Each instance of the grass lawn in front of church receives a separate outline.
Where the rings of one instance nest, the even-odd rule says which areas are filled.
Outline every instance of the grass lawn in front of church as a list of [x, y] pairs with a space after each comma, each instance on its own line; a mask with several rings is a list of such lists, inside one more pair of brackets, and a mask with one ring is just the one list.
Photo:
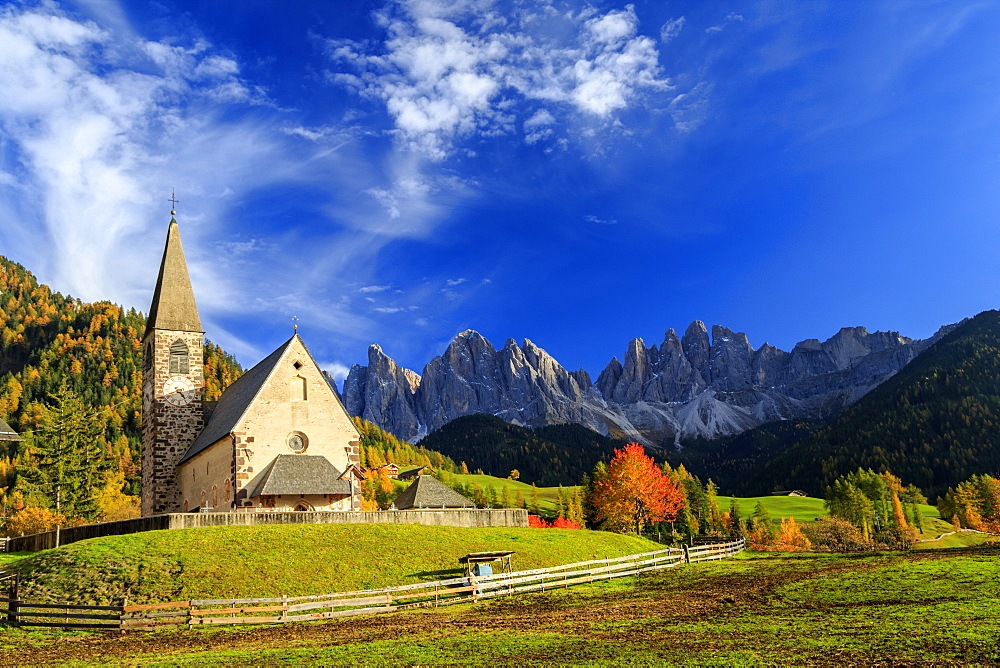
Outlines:
[[86, 540], [30, 556], [11, 564], [22, 573], [22, 597], [32, 601], [119, 604], [125, 599], [134, 604], [212, 598], [245, 598], [308, 595], [367, 589], [457, 577], [463, 573], [457, 558], [473, 551], [514, 550], [513, 569], [522, 570], [651, 551], [663, 547], [643, 538], [597, 531], [517, 528], [466, 528], [393, 524], [307, 524], [297, 525], [212, 527], [143, 533]]

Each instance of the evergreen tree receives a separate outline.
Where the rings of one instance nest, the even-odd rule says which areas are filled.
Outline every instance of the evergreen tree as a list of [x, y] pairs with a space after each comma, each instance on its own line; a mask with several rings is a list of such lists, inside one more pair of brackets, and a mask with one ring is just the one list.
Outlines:
[[738, 536], [744, 535], [744, 528], [738, 505], [735, 497], [733, 497], [730, 504], [729, 515], [730, 524], [728, 528], [731, 535]]
[[97, 499], [114, 464], [103, 436], [101, 413], [86, 406], [81, 398], [64, 384], [50, 398], [53, 405], [42, 407], [37, 420], [38, 428], [29, 434], [21, 476], [20, 487], [27, 497], [42, 500], [40, 504], [66, 516], [93, 519], [97, 517], [99, 510]]
[[705, 487], [705, 496], [706, 518], [709, 532], [720, 532], [725, 530], [722, 520], [722, 514], [719, 507], [717, 497], [718, 487], [710, 478]]

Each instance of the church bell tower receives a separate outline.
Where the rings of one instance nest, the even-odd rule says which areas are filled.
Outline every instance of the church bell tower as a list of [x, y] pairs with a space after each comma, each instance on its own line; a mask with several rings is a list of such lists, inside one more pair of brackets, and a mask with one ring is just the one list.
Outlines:
[[175, 211], [171, 211], [166, 242], [142, 343], [144, 352], [143, 373], [142, 466], [141, 514], [145, 516], [181, 511], [180, 489], [175, 467], [204, 427], [203, 387], [203, 334], [183, 251]]

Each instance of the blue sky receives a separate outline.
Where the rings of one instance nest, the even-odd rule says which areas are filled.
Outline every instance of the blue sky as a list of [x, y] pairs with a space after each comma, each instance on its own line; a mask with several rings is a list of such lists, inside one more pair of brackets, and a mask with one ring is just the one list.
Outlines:
[[461, 330], [474, 328], [496, 343], [528, 337], [569, 368], [597, 372], [635, 336], [659, 344], [667, 327], [682, 331], [694, 318], [746, 332], [755, 347], [767, 341], [786, 350], [803, 338], [827, 339], [843, 326], [861, 325], [916, 337], [999, 304], [1000, 5], [988, 2], [517, 2], [413, 0], [408, 2], [93, 0], [86, 2], [5, 2], [0, 11], [0, 251], [60, 291], [147, 310], [169, 215], [171, 187], [207, 335], [249, 366], [289, 336], [293, 314], [317, 361], [340, 377], [376, 342], [400, 363], [418, 371]]

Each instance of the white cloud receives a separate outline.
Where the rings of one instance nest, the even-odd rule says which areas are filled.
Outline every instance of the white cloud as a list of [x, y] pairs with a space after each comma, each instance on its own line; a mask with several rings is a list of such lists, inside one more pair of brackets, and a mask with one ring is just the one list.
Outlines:
[[615, 225], [618, 221], [614, 219], [602, 219], [597, 216], [593, 215], [588, 215], [584, 217], [586, 221], [592, 223], [596, 224], [609, 225]]
[[371, 285], [367, 286], [364, 286], [358, 289], [358, 292], [363, 293], [373, 293], [384, 292], [389, 290], [393, 287], [390, 285]]
[[729, 12], [722, 23], [705, 28], [705, 32], [711, 34], [720, 32], [729, 24], [742, 22], [745, 20], [742, 15], [731, 12]]
[[254, 238], [246, 241], [228, 241], [219, 243], [219, 250], [223, 255], [235, 258], [241, 258], [251, 253], [265, 251], [274, 249], [273, 245], [258, 239]]
[[470, 187], [474, 184], [454, 176], [424, 172], [425, 165], [420, 160], [397, 155], [393, 165], [394, 174], [389, 177], [391, 181], [386, 185], [365, 188], [361, 191], [380, 205], [385, 215], [376, 217], [370, 216], [370, 209], [365, 211], [365, 220], [357, 221], [371, 231], [381, 234], [415, 237], [425, 234], [433, 225], [446, 216], [453, 204], [471, 195]]
[[[268, 319], [294, 306], [299, 315], [309, 312], [319, 329], [353, 339], [368, 338], [371, 321], [350, 311], [339, 295], [323, 295], [326, 283], [351, 266], [335, 285], [366, 279], [356, 268], [366, 266], [382, 246], [360, 221], [354, 229], [337, 228], [325, 236], [311, 235], [308, 245], [297, 242], [301, 225], [295, 220], [278, 232], [289, 239], [266, 243], [230, 210], [249, 195], [291, 183], [345, 183], [344, 175], [375, 184], [380, 176], [362, 162], [330, 157], [325, 146], [311, 153], [279, 129], [272, 107], [257, 87], [241, 80], [239, 63], [195, 35], [179, 35], [169, 42], [144, 39], [124, 24], [123, 14], [103, 2], [95, 15], [115, 18], [106, 25], [71, 19], [47, 1], [35, 7], [0, 8], [0, 207], [0, 248], [56, 289], [88, 300], [107, 299], [146, 310], [171, 208], [166, 198], [174, 185], [180, 199], [178, 214], [198, 303], [211, 338], [251, 363], [264, 353], [220, 325], [238, 318]], [[353, 222], [364, 217], [356, 212], [346, 212]], [[243, 114], [262, 103], [269, 109]], [[252, 253], [254, 262], [240, 261]]]
[[345, 380], [350, 371], [350, 367], [340, 361], [331, 361], [333, 362], [319, 363], [320, 368], [328, 373], [334, 379], [341, 382]]
[[459, 278], [455, 279], [447, 279], [445, 283], [446, 287], [454, 287], [462, 284], [468, 282], [468, 278]]
[[668, 108], [677, 129], [683, 133], [692, 132], [702, 125], [708, 116], [709, 100], [713, 88], [711, 84], [701, 82], [688, 92], [677, 96], [672, 100]]
[[[609, 122], [612, 115], [671, 87], [662, 73], [654, 40], [638, 33], [639, 21], [632, 5], [601, 14], [595, 10], [558, 13], [546, 2], [527, 3], [509, 17], [501, 16], [493, 0], [452, 3], [435, 0], [394, 0], [376, 15], [387, 36], [384, 42], [376, 46], [344, 40], [329, 41], [329, 57], [342, 69], [329, 75], [332, 81], [353, 88], [364, 96], [383, 102], [403, 146], [439, 160], [455, 151], [456, 141], [468, 137], [512, 134], [516, 129], [520, 103], [541, 101], [550, 104], [548, 127], [555, 124], [553, 113], [599, 123]], [[527, 144], [556, 139], [554, 129], [521, 121]]]
[[680, 34], [686, 22], [685, 17], [681, 16], [681, 17], [667, 21], [660, 29], [660, 40], [665, 44], [670, 42]]

